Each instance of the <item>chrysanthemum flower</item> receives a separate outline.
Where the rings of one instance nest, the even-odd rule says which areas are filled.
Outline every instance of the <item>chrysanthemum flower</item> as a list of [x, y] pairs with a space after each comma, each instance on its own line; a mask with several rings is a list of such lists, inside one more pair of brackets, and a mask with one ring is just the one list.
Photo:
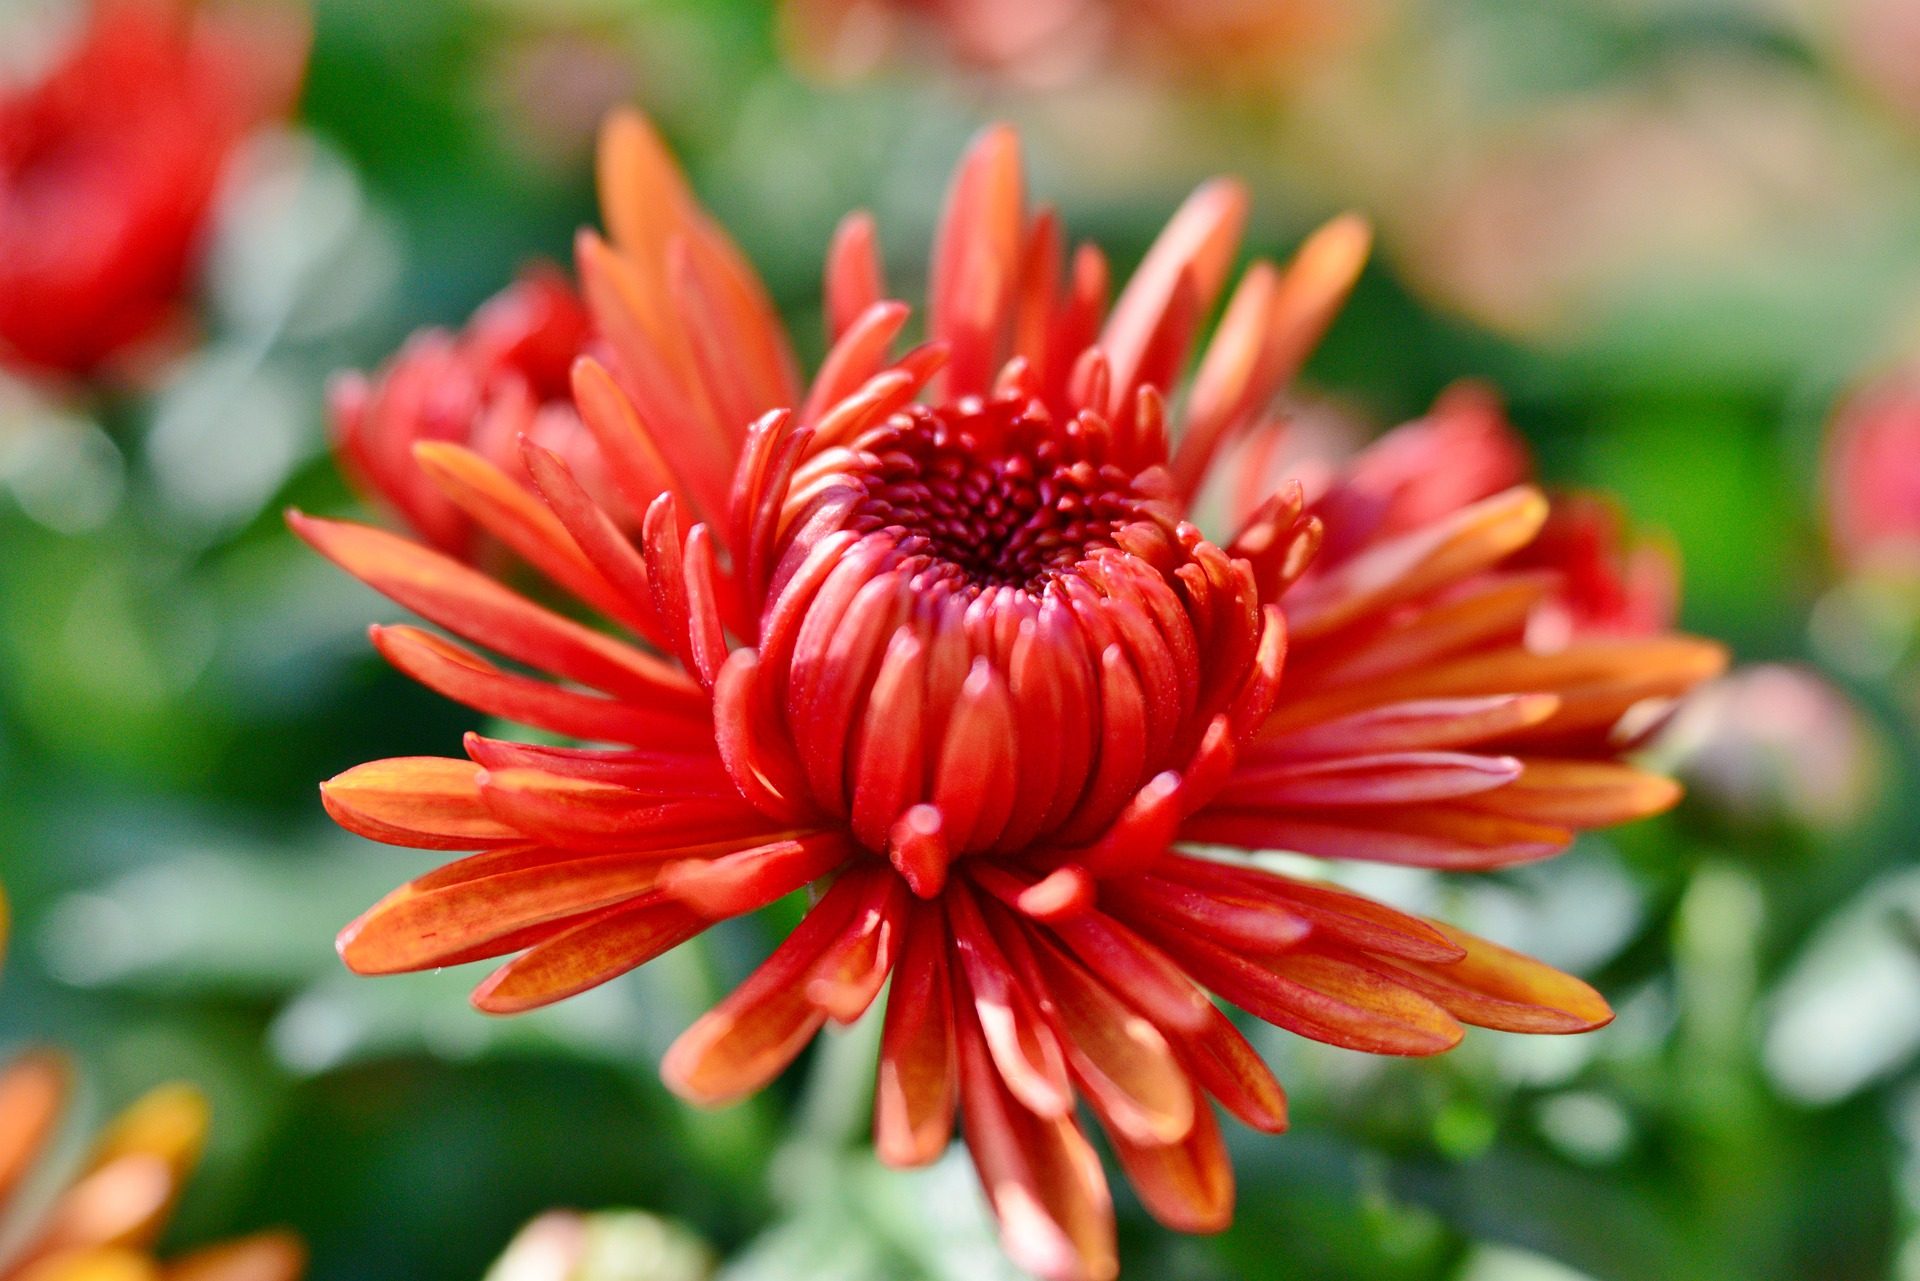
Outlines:
[[[85, 1161], [49, 1202], [39, 1167], [57, 1138], [70, 1087], [70, 1070], [64, 1057], [50, 1050], [31, 1050], [0, 1067], [0, 1242], [0, 1281], [297, 1281], [305, 1269], [305, 1251], [298, 1239], [281, 1232], [262, 1233], [159, 1263], [151, 1252], [203, 1147], [208, 1118], [207, 1103], [194, 1088], [178, 1083], [157, 1088], [124, 1112], [95, 1140]], [[5, 904], [0, 899], [0, 951], [5, 941]]]
[[0, 362], [27, 374], [90, 378], [163, 342], [180, 326], [197, 264], [207, 241], [215, 197], [231, 157], [250, 129], [287, 106], [304, 61], [305, 35], [300, 23], [284, 12], [200, 13], [181, 0], [93, 0], [82, 28], [55, 64], [32, 82], [0, 86]]
[[1338, 477], [1315, 506], [1283, 484], [1219, 540], [1193, 525], [1187, 511], [1222, 446], [1258, 424], [1340, 305], [1365, 255], [1365, 228], [1345, 218], [1316, 234], [1287, 267], [1257, 262], [1240, 277], [1190, 379], [1182, 378], [1203, 319], [1227, 291], [1246, 197], [1232, 181], [1200, 188], [1109, 306], [1106, 258], [1027, 206], [1016, 137], [990, 130], [960, 165], [932, 255], [927, 344], [890, 357], [910, 313], [886, 297], [871, 222], [856, 214], [830, 249], [825, 292], [833, 349], [805, 384], [760, 285], [638, 118], [617, 117], [603, 136], [602, 197], [611, 238], [581, 237], [580, 274], [608, 355], [575, 366], [574, 401], [642, 530], [630, 540], [551, 451], [526, 443], [532, 492], [473, 453], [438, 444], [424, 451], [447, 497], [609, 625], [586, 627], [447, 557], [373, 528], [293, 515], [302, 537], [397, 602], [546, 681], [415, 626], [375, 628], [375, 646], [408, 675], [483, 712], [583, 742], [577, 747], [469, 736], [466, 757], [380, 760], [325, 784], [327, 808], [349, 829], [394, 845], [477, 852], [404, 886], [342, 932], [347, 965], [377, 975], [512, 955], [473, 995], [486, 1012], [531, 1010], [612, 979], [723, 921], [813, 886], [806, 917], [755, 973], [675, 1042], [662, 1067], [673, 1089], [703, 1105], [740, 1099], [781, 1073], [825, 1023], [857, 1020], [889, 984], [873, 1123], [879, 1156], [900, 1166], [933, 1160], [959, 1120], [1012, 1257], [1043, 1277], [1110, 1277], [1117, 1270], [1109, 1187], [1079, 1120], [1084, 1103], [1151, 1212], [1181, 1230], [1219, 1230], [1232, 1213], [1232, 1177], [1209, 1098], [1252, 1127], [1285, 1128], [1281, 1087], [1208, 993], [1301, 1035], [1369, 1052], [1426, 1055], [1452, 1047], [1466, 1024], [1565, 1033], [1605, 1024], [1609, 1007], [1584, 983], [1459, 929], [1261, 866], [1241, 851], [1276, 850], [1457, 870], [1497, 868], [1557, 854], [1579, 829], [1626, 821], [1671, 804], [1674, 787], [1618, 761], [1609, 733], [1631, 707], [1677, 695], [1722, 665], [1717, 646], [1676, 636], [1527, 645], [1526, 624], [1557, 576], [1512, 565], [1550, 514], [1527, 485], [1342, 529]]
[[566, 459], [576, 472], [594, 477], [590, 490], [610, 503], [616, 496], [598, 478], [597, 457], [572, 402], [569, 382], [574, 361], [589, 350], [593, 332], [583, 302], [555, 268], [534, 268], [482, 306], [459, 333], [436, 328], [419, 331], [372, 379], [355, 372], [338, 377], [330, 390], [330, 417], [338, 458], [355, 485], [438, 549], [467, 560], [481, 550], [476, 522], [445, 494], [414, 454], [417, 445], [427, 442], [452, 442], [530, 484], [518, 458], [523, 436]]
[[1823, 481], [1829, 541], [1840, 565], [1849, 572], [1920, 579], [1920, 364], [1895, 369], [1864, 385], [1841, 405], [1829, 429], [1825, 452]]

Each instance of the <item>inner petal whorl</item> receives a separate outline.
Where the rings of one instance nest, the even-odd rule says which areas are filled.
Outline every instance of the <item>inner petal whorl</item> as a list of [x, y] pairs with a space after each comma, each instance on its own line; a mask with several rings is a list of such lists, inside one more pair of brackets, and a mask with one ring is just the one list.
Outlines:
[[1221, 582], [1225, 562], [1156, 490], [1154, 474], [1135, 476], [1106, 460], [1106, 425], [1086, 414], [1063, 422], [1030, 403], [1006, 397], [901, 411], [845, 446], [824, 450], [801, 467], [788, 498], [779, 573], [764, 608], [761, 647], [768, 689], [815, 808], [848, 821], [862, 844], [884, 853], [907, 811], [929, 805], [939, 816], [937, 836], [927, 837], [928, 810], [916, 810], [917, 839], [942, 842], [953, 855], [1092, 840], [1155, 773], [1184, 764], [1215, 708], [1201, 705], [1225, 684], [1205, 671], [1210, 650], [1240, 662], [1250, 643], [1220, 643], [1247, 613]]

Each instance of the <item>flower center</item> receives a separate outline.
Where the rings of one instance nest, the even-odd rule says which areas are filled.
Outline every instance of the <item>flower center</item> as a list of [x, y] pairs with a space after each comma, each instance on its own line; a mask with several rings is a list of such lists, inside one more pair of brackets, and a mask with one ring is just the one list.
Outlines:
[[923, 580], [949, 581], [956, 589], [976, 593], [991, 587], [1017, 587], [1033, 593], [1096, 549], [1112, 548], [1114, 531], [1133, 522], [1153, 519], [1150, 502], [1135, 491], [1132, 478], [1119, 468], [1094, 462], [1072, 428], [1060, 432], [1046, 417], [1030, 414], [1013, 401], [997, 400], [938, 410], [916, 405], [861, 441], [864, 460], [848, 474], [863, 494], [846, 527], [863, 532], [882, 531], [895, 539], [902, 555], [930, 558]]

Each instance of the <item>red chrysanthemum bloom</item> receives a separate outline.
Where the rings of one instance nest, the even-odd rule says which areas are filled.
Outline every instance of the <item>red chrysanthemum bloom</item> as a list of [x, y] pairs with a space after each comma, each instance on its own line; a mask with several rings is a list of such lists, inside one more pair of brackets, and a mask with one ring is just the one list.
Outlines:
[[305, 30], [285, 12], [201, 13], [173, 0], [95, 0], [80, 31], [55, 64], [30, 83], [0, 85], [0, 362], [30, 375], [89, 378], [164, 341], [180, 327], [223, 175], [236, 148], [257, 124], [288, 106], [304, 62]]
[[600, 476], [597, 455], [572, 403], [570, 381], [574, 362], [593, 347], [591, 320], [573, 288], [555, 268], [533, 268], [482, 306], [461, 331], [421, 330], [372, 378], [353, 372], [338, 377], [330, 389], [330, 417], [338, 459], [356, 486], [441, 551], [469, 560], [482, 550], [478, 524], [437, 484], [435, 468], [458, 467], [460, 455], [430, 451], [417, 458], [417, 445], [449, 442], [530, 484], [519, 458], [523, 436], [563, 457], [577, 473], [591, 477], [590, 492], [610, 503], [617, 498]]
[[[305, 1249], [298, 1239], [284, 1232], [261, 1233], [158, 1263], [151, 1255], [204, 1144], [209, 1110], [200, 1092], [182, 1083], [158, 1087], [124, 1111], [93, 1143], [85, 1159], [48, 1200], [42, 1166], [56, 1144], [70, 1088], [70, 1067], [62, 1055], [45, 1049], [29, 1051], [0, 1066], [0, 1222], [6, 1233], [0, 1248], [0, 1281], [256, 1281], [297, 1281], [305, 1269]], [[0, 896], [0, 950], [4, 950], [7, 923], [6, 902]]]
[[1824, 491], [1829, 539], [1836, 559], [1848, 572], [1885, 574], [1904, 578], [1920, 576], [1920, 364], [1893, 370], [1862, 387], [1842, 404], [1829, 428], [1824, 457]]
[[[1014, 135], [989, 131], [959, 168], [932, 257], [927, 345], [890, 358], [909, 309], [885, 299], [871, 223], [855, 216], [835, 239], [826, 274], [832, 351], [804, 387], [766, 297], [643, 122], [623, 116], [605, 134], [601, 190], [612, 241], [581, 238], [581, 276], [609, 357], [575, 367], [575, 403], [643, 528], [630, 540], [549, 450], [524, 447], [533, 492], [475, 457], [437, 472], [450, 499], [611, 625], [587, 628], [450, 559], [376, 529], [293, 515], [297, 530], [328, 557], [428, 620], [558, 682], [543, 681], [410, 625], [375, 629], [375, 645], [403, 671], [479, 710], [602, 747], [468, 738], [468, 759], [400, 758], [354, 768], [323, 786], [328, 810], [349, 829], [394, 845], [481, 851], [403, 887], [342, 932], [341, 955], [355, 971], [390, 974], [515, 953], [473, 996], [490, 1013], [529, 1010], [605, 982], [728, 918], [815, 886], [805, 919], [746, 982], [678, 1039], [663, 1066], [673, 1089], [706, 1105], [741, 1098], [781, 1072], [826, 1021], [856, 1020], [891, 980], [878, 1067], [875, 1145], [895, 1165], [932, 1160], [958, 1116], [1013, 1258], [1044, 1277], [1109, 1277], [1116, 1271], [1110, 1194], [1075, 1110], [1084, 1101], [1153, 1214], [1188, 1231], [1218, 1230], [1231, 1216], [1232, 1178], [1208, 1097], [1253, 1127], [1284, 1128], [1282, 1091], [1208, 992], [1305, 1036], [1375, 1053], [1434, 1054], [1458, 1042], [1463, 1024], [1566, 1033], [1606, 1023], [1607, 1004], [1583, 983], [1479, 938], [1209, 846], [1477, 871], [1552, 856], [1575, 832], [1664, 808], [1675, 788], [1618, 761], [1608, 733], [1630, 707], [1679, 694], [1723, 664], [1717, 646], [1681, 637], [1581, 640], [1544, 652], [1523, 635], [1556, 576], [1511, 566], [1549, 516], [1546, 500], [1524, 485], [1383, 520], [1350, 539], [1283, 485], [1218, 542], [1186, 518], [1219, 447], [1258, 424], [1344, 298], [1365, 254], [1365, 228], [1343, 219], [1314, 236], [1289, 267], [1258, 262], [1243, 274], [1190, 381], [1181, 382], [1200, 322], [1226, 289], [1245, 204], [1237, 184], [1208, 183], [1183, 207], [1109, 309], [1105, 258], [1027, 207]], [[1356, 459], [1347, 476], [1366, 476], [1392, 441]]]

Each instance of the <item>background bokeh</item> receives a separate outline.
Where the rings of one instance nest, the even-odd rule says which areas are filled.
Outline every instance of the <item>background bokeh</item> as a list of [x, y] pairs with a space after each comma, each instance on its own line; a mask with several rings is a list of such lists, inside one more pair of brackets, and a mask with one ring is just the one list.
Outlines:
[[[216, 1104], [215, 1145], [172, 1230], [180, 1242], [284, 1223], [311, 1241], [316, 1280], [479, 1278], [520, 1225], [553, 1206], [642, 1208], [678, 1219], [722, 1255], [725, 1280], [997, 1277], [1004, 1272], [964, 1164], [895, 1176], [862, 1152], [864, 1032], [828, 1039], [767, 1096], [718, 1115], [684, 1109], [655, 1080], [658, 1052], [766, 948], [772, 924], [738, 923], [586, 998], [504, 1023], [466, 1007], [467, 973], [356, 981], [333, 958], [336, 928], [426, 861], [341, 834], [320, 814], [314, 783], [364, 759], [451, 751], [469, 717], [380, 665], [363, 626], [394, 611], [294, 543], [279, 510], [354, 507], [324, 451], [323, 386], [330, 369], [377, 364], [416, 325], [458, 322], [531, 258], [567, 259], [574, 228], [592, 220], [591, 133], [607, 105], [633, 100], [654, 116], [817, 356], [819, 262], [841, 213], [872, 207], [896, 281], [915, 280], [948, 167], [981, 122], [1020, 123], [1033, 185], [1124, 264], [1136, 259], [1184, 191], [1218, 170], [1243, 174], [1256, 193], [1251, 251], [1282, 255], [1321, 217], [1353, 206], [1378, 224], [1381, 252], [1308, 372], [1304, 411], [1360, 430], [1414, 415], [1461, 375], [1499, 385], [1551, 483], [1609, 488], [1682, 558], [1687, 629], [1728, 640], [1743, 668], [1685, 708], [1659, 750], [1696, 785], [1677, 813], [1581, 843], [1555, 863], [1472, 879], [1380, 870], [1366, 884], [1403, 907], [1446, 902], [1452, 918], [1591, 978], [1621, 1011], [1612, 1028], [1570, 1041], [1476, 1033], [1442, 1060], [1388, 1063], [1274, 1034], [1258, 1040], [1295, 1100], [1289, 1136], [1232, 1135], [1241, 1188], [1237, 1225], [1218, 1239], [1178, 1239], [1121, 1206], [1127, 1276], [1498, 1281], [1920, 1278], [1920, 804], [1919, 588], [1842, 572], [1822, 532], [1821, 436], [1844, 392], [1920, 347], [1920, 25], [1908, 0], [1370, 0], [1365, 4], [1226, 5], [1238, 26], [1171, 20], [1180, 6], [1066, 4], [1032, 35], [1004, 15], [1048, 6], [662, 0], [318, 0], [308, 80], [294, 121], [254, 140], [227, 191], [203, 286], [200, 343], [139, 387], [92, 395], [0, 383], [0, 869], [16, 922], [0, 998], [0, 1047], [52, 1040], [75, 1050], [95, 1115], [172, 1076], [201, 1082]], [[0, 43], [21, 63], [60, 7], [0, 5]]]

